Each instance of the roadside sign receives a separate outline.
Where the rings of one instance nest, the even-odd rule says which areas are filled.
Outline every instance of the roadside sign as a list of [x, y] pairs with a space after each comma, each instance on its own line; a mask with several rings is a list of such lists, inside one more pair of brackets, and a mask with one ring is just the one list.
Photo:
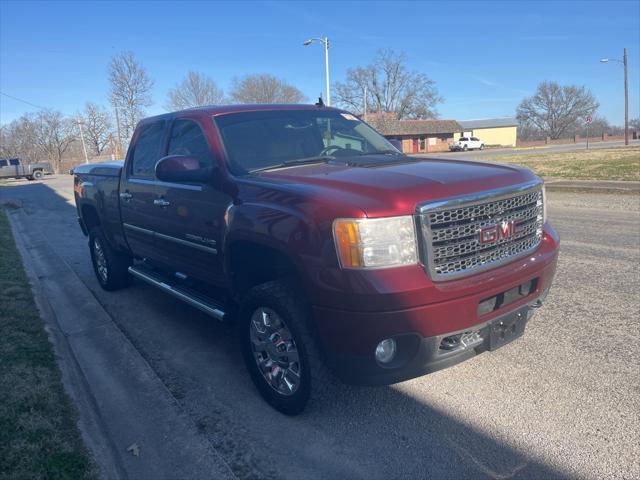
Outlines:
[[591, 116], [587, 116], [586, 118], [586, 122], [587, 124], [591, 124], [592, 122], [592, 118]]

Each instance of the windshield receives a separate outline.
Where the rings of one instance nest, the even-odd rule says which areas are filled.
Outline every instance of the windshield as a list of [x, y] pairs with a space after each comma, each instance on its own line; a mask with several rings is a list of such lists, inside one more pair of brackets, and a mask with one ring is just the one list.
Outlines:
[[333, 110], [317, 109], [319, 110], [293, 110], [244, 112], [222, 115], [215, 118], [223, 140], [232, 172], [242, 174], [253, 171], [284, 166], [298, 162], [303, 163], [330, 159], [343, 160], [364, 155], [381, 155], [380, 162], [389, 163], [389, 154], [402, 155], [395, 147], [373, 129], [350, 114]]

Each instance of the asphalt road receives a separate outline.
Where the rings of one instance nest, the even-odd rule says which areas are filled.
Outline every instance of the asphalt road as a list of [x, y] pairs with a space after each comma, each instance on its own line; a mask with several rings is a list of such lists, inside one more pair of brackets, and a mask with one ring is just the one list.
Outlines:
[[124, 292], [108, 293], [100, 289], [92, 271], [86, 241], [78, 228], [71, 198], [71, 176], [62, 176], [41, 182], [16, 182], [0, 188], [0, 202], [11, 199], [23, 208], [31, 225], [38, 228], [52, 247], [70, 265], [153, 368], [176, 399], [241, 478], [493, 478], [640, 478], [640, 329], [639, 324], [640, 302], [640, 196], [549, 192], [549, 216], [563, 239], [557, 278], [546, 303], [530, 323], [524, 337], [495, 352], [484, 354], [447, 370], [393, 386], [376, 388], [333, 387], [330, 397], [301, 416], [290, 419], [272, 410], [259, 398], [245, 370], [231, 326], [218, 323], [174, 299], [138, 282]]
[[[488, 157], [493, 157], [519, 155], [527, 155], [566, 152], [581, 150], [586, 150], [586, 143], [551, 145], [532, 148], [507, 148], [478, 150], [463, 152], [439, 152], [428, 154], [418, 154], [421, 156], [432, 158], [458, 158], [476, 160], [486, 159]], [[610, 142], [601, 142], [589, 143], [589, 148], [594, 150], [606, 148], [614, 148], [624, 146], [624, 141], [612, 141]], [[631, 140], [629, 145], [640, 145], [640, 140]]]

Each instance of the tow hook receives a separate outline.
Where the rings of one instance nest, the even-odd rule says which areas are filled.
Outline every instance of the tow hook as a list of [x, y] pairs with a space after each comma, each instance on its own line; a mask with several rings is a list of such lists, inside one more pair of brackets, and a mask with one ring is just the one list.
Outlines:
[[543, 303], [541, 299], [536, 299], [535, 301], [530, 304], [529, 303], [529, 308], [533, 309], [537, 309], [541, 307], [542, 307]]

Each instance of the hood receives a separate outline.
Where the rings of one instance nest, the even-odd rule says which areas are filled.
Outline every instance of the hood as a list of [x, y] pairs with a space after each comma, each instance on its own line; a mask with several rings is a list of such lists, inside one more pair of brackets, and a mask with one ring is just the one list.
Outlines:
[[359, 208], [371, 217], [409, 214], [414, 213], [417, 205], [426, 201], [490, 190], [526, 182], [538, 178], [527, 169], [505, 164], [439, 159], [424, 159], [416, 160], [412, 158], [404, 163], [396, 162], [379, 165], [371, 164], [356, 166], [337, 163], [329, 163], [298, 166], [263, 172], [259, 176], [268, 183], [284, 184], [334, 202], [342, 203]]

